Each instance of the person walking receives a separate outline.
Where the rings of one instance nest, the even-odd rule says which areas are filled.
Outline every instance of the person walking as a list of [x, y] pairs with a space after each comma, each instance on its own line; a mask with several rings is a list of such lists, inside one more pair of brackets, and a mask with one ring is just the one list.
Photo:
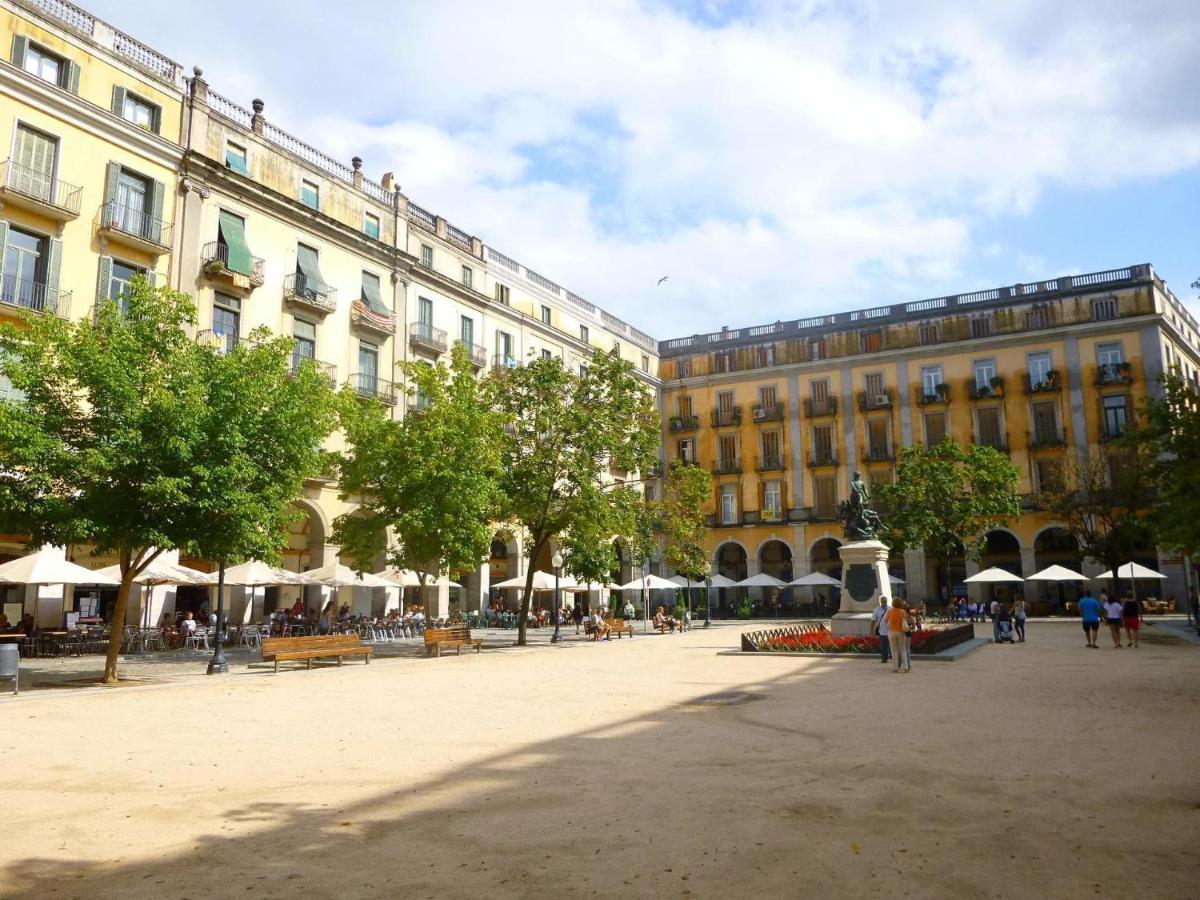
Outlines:
[[1109, 628], [1115, 649], [1121, 648], [1121, 633], [1123, 606], [1121, 602], [1113, 599], [1103, 603], [1104, 618]]
[[907, 612], [902, 601], [896, 599], [887, 613], [888, 638], [893, 664], [892, 672], [908, 672], [911, 668], [908, 644], [908, 633], [910, 626]]
[[1091, 594], [1089, 589], [1080, 599], [1078, 605], [1087, 642], [1086, 646], [1090, 648], [1099, 648], [1096, 643], [1100, 621], [1101, 605]]
[[1131, 593], [1127, 593], [1122, 603], [1122, 618], [1129, 646], [1140, 647], [1139, 638], [1141, 615], [1141, 603], [1133, 597]]
[[1017, 638], [1017, 642], [1025, 642], [1025, 622], [1027, 615], [1027, 606], [1021, 595], [1017, 595], [1012, 607], [1012, 615]]
[[990, 604], [989, 613], [993, 626], [993, 642], [999, 643], [999, 625], [1000, 603], [994, 597]]
[[879, 639], [881, 663], [887, 663], [890, 658], [890, 647], [888, 633], [887, 615], [888, 611], [888, 600], [887, 596], [880, 596], [879, 605], [872, 613], [873, 621], [872, 631]]

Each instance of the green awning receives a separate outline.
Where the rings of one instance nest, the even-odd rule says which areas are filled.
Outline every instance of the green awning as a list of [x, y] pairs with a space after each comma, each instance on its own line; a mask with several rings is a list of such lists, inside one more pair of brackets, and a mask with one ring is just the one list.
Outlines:
[[391, 315], [391, 311], [382, 301], [380, 290], [380, 279], [364, 271], [362, 281], [362, 298], [371, 310], [383, 314]]
[[228, 269], [232, 271], [247, 275], [252, 275], [252, 267], [251, 256], [245, 236], [243, 220], [234, 214], [224, 211], [220, 211], [220, 235], [228, 250], [228, 257], [225, 262]]
[[302, 291], [322, 294], [327, 293], [327, 288], [320, 271], [318, 252], [314, 249], [299, 243], [297, 250], [297, 269], [303, 277], [304, 284], [296, 286]]
[[250, 173], [245, 158], [231, 150], [227, 150], [225, 160], [227, 167], [243, 176], [250, 177]]

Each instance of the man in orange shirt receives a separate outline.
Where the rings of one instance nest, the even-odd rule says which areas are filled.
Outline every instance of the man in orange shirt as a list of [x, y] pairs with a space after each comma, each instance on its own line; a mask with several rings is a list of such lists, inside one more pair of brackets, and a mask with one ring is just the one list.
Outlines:
[[902, 601], [896, 598], [886, 614], [886, 618], [888, 629], [888, 638], [893, 664], [893, 672], [903, 671], [908, 672], [911, 668], [911, 662], [909, 657], [908, 638], [909, 624], [907, 612]]

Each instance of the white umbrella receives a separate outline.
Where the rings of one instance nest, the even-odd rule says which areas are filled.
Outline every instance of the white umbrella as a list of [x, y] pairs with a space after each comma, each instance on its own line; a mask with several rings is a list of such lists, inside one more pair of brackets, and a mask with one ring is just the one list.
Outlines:
[[714, 588], [728, 588], [736, 586], [737, 583], [725, 576], [715, 573], [710, 576], [708, 580], [710, 586]]
[[[225, 569], [224, 582], [226, 586], [233, 585], [247, 587], [290, 585], [320, 585], [321, 582], [305, 574], [271, 566], [263, 562], [253, 560]], [[207, 584], [216, 585], [219, 579], [219, 572], [207, 575]]]
[[789, 586], [785, 582], [766, 573], [760, 573], [736, 583], [736, 587], [768, 587], [783, 588]]
[[889, 582], [893, 585], [901, 585], [906, 583], [905, 580], [889, 573]]
[[365, 572], [359, 573], [347, 566], [335, 563], [331, 563], [325, 566], [306, 572], [307, 576], [315, 579], [326, 586], [336, 588], [345, 587], [395, 587], [397, 583], [384, 577]]
[[618, 590], [640, 590], [644, 589], [649, 590], [675, 590], [680, 586], [673, 581], [653, 574], [649, 574], [640, 578], [634, 579], [626, 584], [619, 586]]
[[[536, 570], [533, 574], [532, 590], [537, 591], [550, 591], [556, 589], [555, 576], [542, 570]], [[491, 585], [491, 587], [504, 589], [515, 588], [525, 588], [527, 576], [519, 576]], [[579, 584], [572, 578], [564, 575], [559, 577], [557, 587], [564, 590], [570, 587], [575, 587]]]
[[1087, 581], [1087, 577], [1070, 569], [1060, 565], [1054, 564], [1028, 577], [1026, 581]]
[[[210, 574], [192, 568], [164, 561], [159, 557], [134, 578], [134, 583], [148, 586], [163, 585], [211, 585]], [[121, 577], [120, 565], [116, 564], [96, 571], [99, 573], [119, 581]]]
[[992, 583], [1021, 582], [1024, 580], [1008, 571], [998, 567], [990, 567], [964, 579], [964, 583]]
[[68, 561], [58, 549], [46, 547], [34, 553], [0, 565], [0, 583], [13, 584], [58, 584], [119, 586], [119, 580]]
[[840, 581], [820, 572], [813, 572], [789, 582], [790, 586], [842, 586]]
[[608, 590], [621, 590], [620, 586], [616, 584], [600, 584], [592, 582], [584, 584], [573, 583], [568, 585], [564, 585], [560, 582], [560, 589], [569, 592], [583, 593], [595, 590], [607, 589]]
[[[1118, 566], [1117, 573], [1117, 579], [1144, 580], [1167, 580], [1165, 575], [1135, 563], [1131, 562]], [[1103, 581], [1112, 579], [1114, 573], [1110, 570], [1093, 577], [1091, 580]]]

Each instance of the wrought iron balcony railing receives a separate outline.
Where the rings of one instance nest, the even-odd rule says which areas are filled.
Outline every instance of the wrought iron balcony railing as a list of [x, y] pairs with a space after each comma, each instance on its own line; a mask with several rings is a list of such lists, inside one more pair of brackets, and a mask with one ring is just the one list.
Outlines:
[[1007, 433], [984, 435], [972, 434], [972, 443], [978, 446], [986, 446], [1003, 453], [1008, 454], [1010, 450]]
[[949, 404], [952, 394], [950, 385], [945, 383], [939, 383], [934, 388], [933, 393], [928, 393], [924, 386], [918, 386], [916, 393], [916, 402], [918, 406], [922, 406], [938, 404]]
[[10, 306], [37, 312], [44, 312], [64, 318], [69, 318], [71, 292], [58, 289], [37, 281], [18, 278], [12, 275], [4, 274], [0, 282], [0, 303]]
[[785, 463], [782, 454], [765, 454], [759, 457], [757, 468], [758, 472], [775, 471], [783, 471], [785, 468]]
[[367, 329], [385, 335], [391, 335], [395, 333], [396, 317], [393, 313], [374, 309], [364, 300], [360, 298], [353, 301], [351, 305], [350, 315], [351, 323], [361, 328]]
[[806, 398], [804, 401], [804, 408], [806, 417], [811, 418], [823, 417], [836, 415], [838, 406], [836, 397], [831, 396], [821, 399]]
[[1097, 386], [1120, 384], [1131, 384], [1133, 380], [1132, 366], [1128, 363], [1120, 363], [1116, 364], [1103, 364], [1098, 366], [1095, 383]]
[[332, 383], [336, 381], [336, 365], [306, 356], [300, 353], [293, 353], [290, 364], [290, 371], [293, 375], [297, 373], [302, 365], [311, 364]]
[[498, 370], [506, 370], [513, 369], [519, 366], [519, 361], [516, 357], [506, 354], [497, 354], [493, 356], [493, 369]]
[[487, 352], [484, 346], [478, 345], [461, 340], [457, 340], [454, 345], [464, 347], [468, 352], [471, 358], [472, 363], [475, 368], [480, 369], [486, 365], [487, 359]]
[[218, 241], [213, 241], [203, 246], [201, 255], [203, 269], [210, 277], [217, 276], [234, 279], [241, 277], [248, 279], [248, 284], [255, 287], [263, 285], [264, 280], [264, 259], [252, 256], [249, 259], [250, 273], [237, 272], [229, 268], [229, 246]]
[[700, 420], [699, 416], [693, 415], [687, 416], [672, 416], [669, 420], [669, 430], [672, 432], [685, 432], [694, 431], [698, 429], [700, 425]]
[[294, 272], [284, 277], [283, 294], [285, 302], [302, 305], [321, 314], [333, 313], [337, 306], [337, 294], [335, 288], [310, 278], [301, 272]]
[[836, 451], [817, 451], [809, 454], [808, 459], [808, 465], [811, 468], [826, 467], [836, 467], [838, 464], [838, 456]]
[[721, 458], [713, 465], [713, 473], [717, 475], [734, 474], [742, 472], [742, 467], [740, 458]]
[[97, 227], [102, 231], [114, 233], [119, 237], [129, 239], [138, 246], [155, 249], [165, 249], [170, 247], [172, 226], [161, 219], [154, 217], [143, 211], [115, 201], [111, 201], [101, 205], [98, 212]]
[[781, 401], [769, 404], [755, 404], [752, 408], [752, 418], [754, 422], [760, 422], [781, 421], [784, 417], [784, 405]]
[[859, 393], [859, 402], [860, 410], [867, 411], [882, 409], [890, 409], [893, 404], [893, 396], [890, 388], [886, 388], [877, 393], [869, 393], [864, 390]]
[[869, 445], [864, 448], [862, 458], [864, 462], [872, 463], [885, 462], [892, 462], [895, 458], [895, 454], [892, 448], [885, 444], [881, 445]]
[[1027, 446], [1032, 450], [1059, 448], [1065, 447], [1067, 442], [1064, 430], [1060, 428], [1036, 429], [1032, 432], [1027, 432]]
[[356, 373], [351, 376], [349, 383], [354, 390], [361, 396], [365, 398], [376, 398], [388, 405], [395, 405], [397, 401], [397, 391], [394, 383], [380, 378], [372, 373]]
[[448, 349], [447, 334], [444, 330], [433, 327], [430, 323], [417, 321], [409, 324], [409, 335], [410, 343], [415, 347], [421, 347], [439, 354], [444, 352]]
[[1051, 370], [1036, 379], [1027, 371], [1024, 376], [1024, 386], [1026, 394], [1047, 393], [1055, 393], [1061, 391], [1062, 383], [1059, 375], [1056, 370]]
[[6, 199], [17, 205], [31, 206], [57, 220], [73, 219], [79, 216], [81, 204], [82, 188], [58, 180], [49, 173], [21, 165], [10, 159], [0, 164], [3, 169], [0, 187]]
[[712, 422], [714, 427], [737, 425], [741, 424], [742, 411], [740, 406], [733, 406], [731, 407], [714, 409], [711, 414]]

